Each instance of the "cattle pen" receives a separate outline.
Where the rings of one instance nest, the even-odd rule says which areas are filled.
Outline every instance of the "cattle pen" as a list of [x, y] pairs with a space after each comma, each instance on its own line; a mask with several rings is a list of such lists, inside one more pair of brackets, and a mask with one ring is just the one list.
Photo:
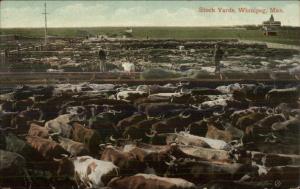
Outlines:
[[153, 84], [159, 84], [161, 85], [169, 83], [177, 83], [180, 81], [187, 81], [194, 86], [202, 87], [209, 86], [215, 86], [234, 83], [255, 83], [274, 84], [279, 85], [296, 84], [300, 81], [295, 76], [288, 73], [280, 73], [280, 77], [275, 79], [270, 77], [268, 73], [258, 74], [261, 76], [256, 76], [255, 73], [249, 74], [244, 77], [237, 77], [233, 75], [227, 74], [225, 75], [225, 79], [221, 80], [216, 76], [208, 77], [204, 77], [200, 79], [181, 78], [163, 79], [140, 79], [141, 72], [136, 72], [130, 73], [118, 72], [112, 73], [114, 72], [68, 72], [56, 73], [42, 72], [0, 72], [0, 83], [4, 85], [15, 84], [44, 84], [67, 83], [71, 83], [86, 82], [102, 84], [106, 83], [121, 84], [125, 83], [129, 85], [133, 85], [146, 84], [150, 85]]

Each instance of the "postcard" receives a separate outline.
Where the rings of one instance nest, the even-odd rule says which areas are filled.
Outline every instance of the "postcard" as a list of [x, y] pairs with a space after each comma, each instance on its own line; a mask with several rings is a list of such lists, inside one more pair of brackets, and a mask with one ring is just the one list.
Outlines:
[[0, 188], [15, 189], [92, 189], [233, 189], [293, 189], [300, 188], [300, 152], [299, 148], [300, 124], [300, 0], [231, 0], [162, 0], [1, 0], [0, 8]]

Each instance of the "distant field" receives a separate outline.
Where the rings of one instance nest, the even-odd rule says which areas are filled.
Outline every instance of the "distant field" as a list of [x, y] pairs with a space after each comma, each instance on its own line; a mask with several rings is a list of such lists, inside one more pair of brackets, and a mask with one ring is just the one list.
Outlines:
[[[224, 27], [134, 27], [133, 30], [133, 37], [138, 38], [147, 38], [145, 37], [160, 39], [170, 38], [175, 39], [207, 39], [230, 38], [235, 38], [245, 40], [249, 40], [262, 41], [286, 44], [300, 45], [300, 28], [284, 27], [280, 29], [278, 36], [266, 37], [261, 30], [257, 28], [253, 28], [248, 30], [244, 28]], [[83, 37], [88, 35], [103, 34], [113, 35], [113, 34], [117, 35], [123, 32], [127, 28], [123, 27], [99, 27], [95, 28], [49, 28], [48, 33], [51, 36], [76, 37]], [[45, 34], [43, 28], [30, 28], [16, 29], [10, 28], [12, 29], [0, 29], [1, 34], [16, 34], [24, 36], [33, 37], [41, 37]]]

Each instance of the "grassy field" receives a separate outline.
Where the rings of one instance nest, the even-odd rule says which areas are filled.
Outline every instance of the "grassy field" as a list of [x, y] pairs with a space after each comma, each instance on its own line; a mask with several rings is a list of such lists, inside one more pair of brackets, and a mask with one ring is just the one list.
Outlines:
[[[138, 38], [145, 38], [148, 36], [149, 38], [162, 39], [168, 38], [175, 39], [208, 39], [233, 38], [245, 40], [249, 40], [262, 41], [286, 44], [300, 45], [300, 27], [296, 28], [286, 27], [281, 28], [277, 36], [268, 37], [264, 36], [262, 31], [258, 28], [250, 29], [230, 27], [133, 27], [133, 37]], [[48, 35], [52, 36], [75, 37], [77, 36], [84, 37], [88, 35], [102, 34], [106, 34], [110, 35], [123, 33], [122, 32], [127, 28], [123, 27], [98, 27], [94, 28], [49, 28]], [[8, 29], [1, 29], [0, 31], [2, 35], [7, 34], [14, 34], [31, 37], [41, 37], [45, 34], [43, 28], [29, 28], [15, 29], [12, 28]]]

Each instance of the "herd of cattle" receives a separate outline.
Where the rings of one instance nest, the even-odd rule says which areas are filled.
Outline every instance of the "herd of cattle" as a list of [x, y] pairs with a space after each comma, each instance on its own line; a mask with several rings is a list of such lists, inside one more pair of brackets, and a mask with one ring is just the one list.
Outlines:
[[19, 188], [83, 188], [142, 189], [201, 189], [295, 188], [299, 187], [300, 169], [300, 153], [299, 144], [300, 112], [299, 99], [300, 89], [296, 86], [275, 86], [260, 84], [232, 84], [215, 88], [194, 87], [182, 82], [177, 84], [132, 86], [108, 84], [93, 84], [85, 83], [76, 85], [66, 84], [58, 84], [54, 86], [21, 86], [0, 95], [0, 187]]

